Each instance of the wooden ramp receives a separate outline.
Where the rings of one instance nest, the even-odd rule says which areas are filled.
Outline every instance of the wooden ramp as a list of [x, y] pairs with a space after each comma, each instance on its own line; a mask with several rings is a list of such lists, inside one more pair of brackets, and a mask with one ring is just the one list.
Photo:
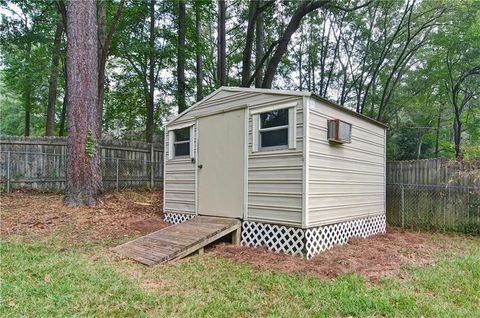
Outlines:
[[229, 234], [232, 234], [232, 243], [239, 244], [241, 223], [238, 219], [201, 216], [197, 216], [192, 219], [182, 223], [173, 225], [139, 238], [116, 247], [112, 250], [122, 255], [133, 259], [147, 265], [153, 265], [184, 257], [197, 251], [202, 253], [205, 246]]

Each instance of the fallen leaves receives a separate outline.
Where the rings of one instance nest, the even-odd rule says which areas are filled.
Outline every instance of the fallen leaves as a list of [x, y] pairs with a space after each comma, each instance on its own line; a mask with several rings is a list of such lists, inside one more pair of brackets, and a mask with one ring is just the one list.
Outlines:
[[1, 207], [1, 237], [7, 238], [13, 235], [25, 237], [44, 236], [51, 234], [61, 235], [62, 239], [74, 244], [93, 240], [110, 239], [117, 239], [138, 234], [146, 234], [167, 226], [162, 217], [162, 190], [144, 190], [142, 191], [128, 191], [117, 193], [107, 193], [102, 196], [94, 207], [69, 208], [64, 206], [62, 201], [63, 196], [59, 194], [46, 193], [31, 191], [20, 191], [0, 195]]

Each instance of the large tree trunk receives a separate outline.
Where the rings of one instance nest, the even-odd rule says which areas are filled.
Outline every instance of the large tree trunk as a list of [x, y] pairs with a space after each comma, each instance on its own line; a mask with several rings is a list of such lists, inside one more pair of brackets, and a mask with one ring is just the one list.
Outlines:
[[146, 142], [153, 142], [154, 122], [154, 111], [155, 103], [154, 99], [155, 83], [155, 51], [154, 53], [155, 45], [155, 0], [150, 0], [150, 20], [149, 51], [149, 83], [148, 102], [147, 111], [146, 134]]
[[220, 86], [226, 86], [227, 84], [226, 56], [226, 5], [225, 0], [218, 0], [218, 38], [217, 36], [218, 43], [218, 49], [217, 56], [218, 60], [217, 65], [217, 72], [218, 82]]
[[177, 78], [178, 90], [177, 94], [178, 108], [179, 113], [183, 112], [186, 108], [186, 95], [185, 88], [186, 90], [185, 77], [185, 19], [186, 12], [185, 5], [185, 0], [179, 0], [178, 5], [178, 34], [177, 57]]
[[52, 55], [52, 60], [49, 83], [48, 102], [47, 107], [46, 136], [54, 136], [55, 112], [55, 108], [57, 97], [57, 88], [59, 69], [59, 64], [61, 49], [61, 40], [63, 32], [63, 22], [59, 21], [57, 24], [55, 33], [53, 50]]
[[196, 38], [196, 96], [196, 100], [199, 101], [203, 99], [203, 69], [202, 48], [201, 44], [202, 40], [201, 17], [201, 7], [199, 2], [195, 2], [195, 16]]
[[[262, 57], [266, 53], [264, 52], [265, 42], [264, 17], [263, 12], [259, 12], [256, 21], [256, 37], [255, 60], [255, 68], [259, 70], [255, 78], [255, 87], [259, 88], [261, 86], [263, 75], [263, 68], [261, 64]], [[257, 11], [263, 2], [262, 0], [257, 0]]]
[[67, 154], [66, 179], [64, 203], [68, 206], [94, 205], [100, 192], [102, 182], [100, 172], [99, 134], [98, 97], [98, 72], [96, 2], [92, 0], [85, 0], [81, 1], [68, 1], [66, 9], [67, 13], [67, 66], [68, 88], [68, 120], [69, 132], [67, 142]]

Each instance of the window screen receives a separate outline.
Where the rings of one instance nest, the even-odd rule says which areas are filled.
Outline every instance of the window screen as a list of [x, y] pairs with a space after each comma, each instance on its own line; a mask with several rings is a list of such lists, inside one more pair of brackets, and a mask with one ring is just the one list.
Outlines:
[[289, 113], [288, 108], [286, 108], [260, 114], [260, 125], [259, 134], [260, 144], [261, 148], [276, 147], [288, 147], [288, 133]]
[[174, 133], [174, 156], [176, 157], [189, 156], [190, 154], [190, 127], [179, 129], [173, 131]]

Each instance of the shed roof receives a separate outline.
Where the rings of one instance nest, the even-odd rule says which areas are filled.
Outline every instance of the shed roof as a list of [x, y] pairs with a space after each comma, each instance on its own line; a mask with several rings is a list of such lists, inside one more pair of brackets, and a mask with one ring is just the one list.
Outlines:
[[304, 97], [311, 97], [330, 106], [334, 107], [340, 110], [355, 116], [359, 118], [377, 125], [386, 128], [387, 126], [383, 123], [364, 115], [356, 112], [346, 107], [331, 101], [320, 96], [314, 93], [307, 91], [282, 90], [274, 89], [256, 88], [234, 87], [230, 87], [222, 86], [210, 94], [200, 101], [199, 101], [166, 123], [166, 126], [182, 117], [196, 107], [202, 104], [210, 99], [219, 93], [223, 91], [234, 92], [243, 92], [262, 93], [269, 94], [286, 95]]

